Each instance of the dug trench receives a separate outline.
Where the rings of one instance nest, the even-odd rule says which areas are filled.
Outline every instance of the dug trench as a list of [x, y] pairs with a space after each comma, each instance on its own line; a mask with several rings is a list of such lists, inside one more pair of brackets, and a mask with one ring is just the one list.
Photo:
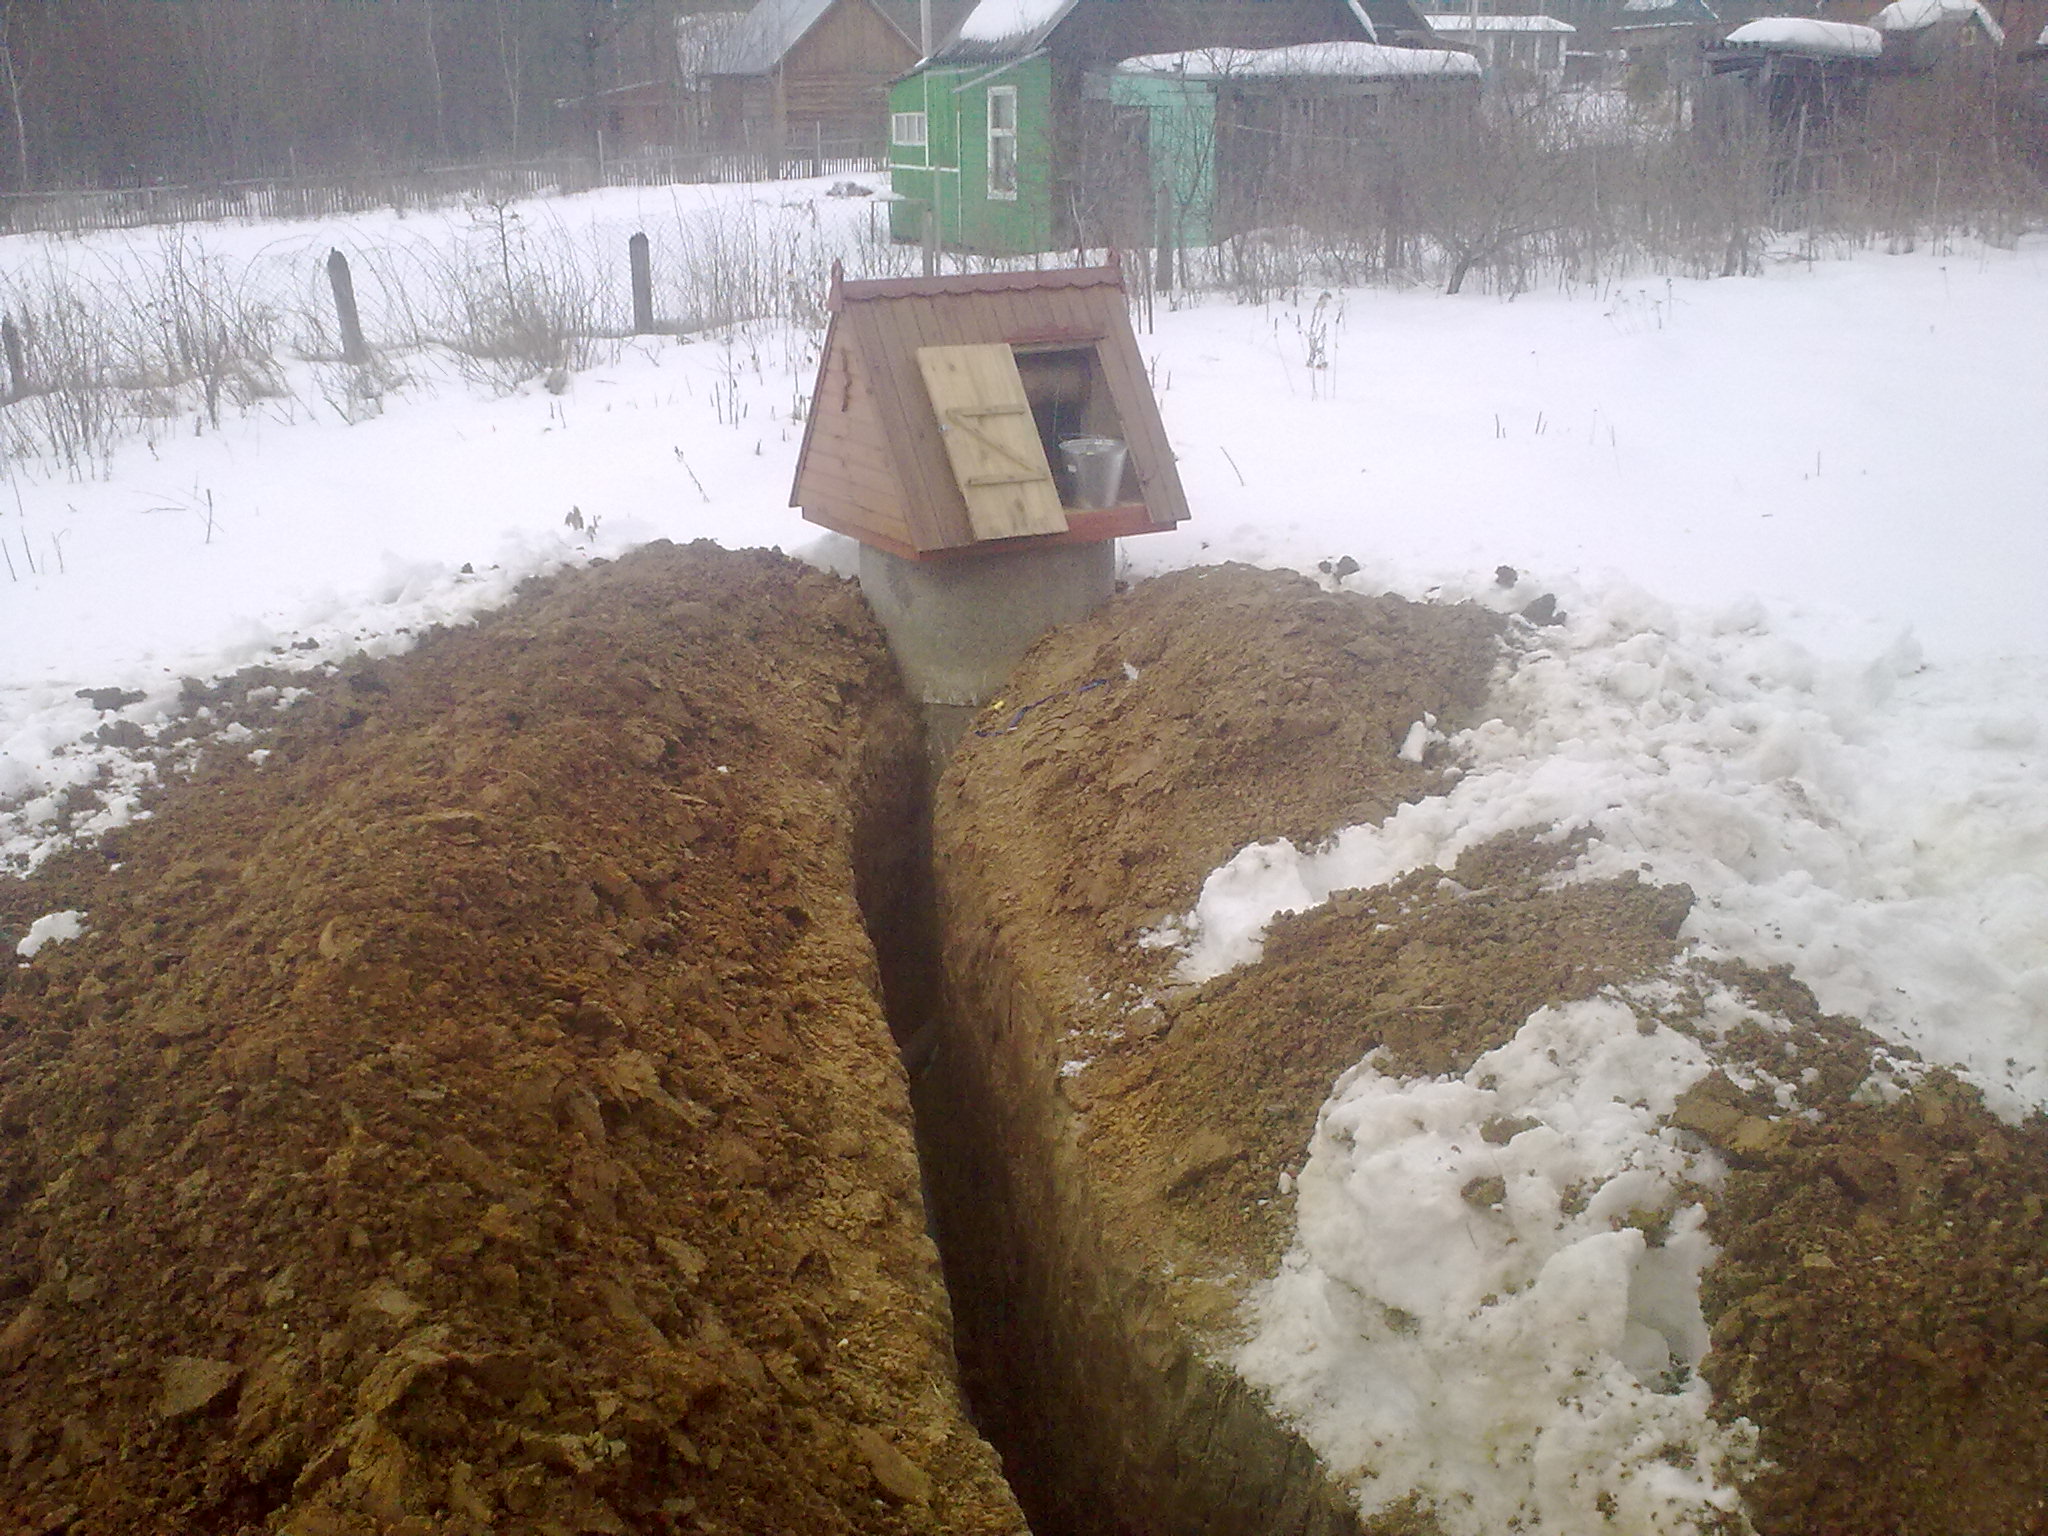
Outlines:
[[[538, 586], [476, 627], [427, 636], [409, 657], [342, 667], [287, 710], [262, 673], [192, 692], [211, 743], [145, 820], [0, 891], [0, 929], [78, 909], [86, 930], [7, 973], [0, 1023], [0, 1532], [791, 1532], [1427, 1532], [1441, 1527], [1421, 1501], [1370, 1517], [1229, 1363], [1242, 1301], [1290, 1242], [1286, 1185], [1335, 1078], [1365, 1055], [1412, 1074], [1460, 1073], [1537, 1008], [1664, 976], [1664, 1022], [1708, 1034], [1691, 999], [1708, 983], [1740, 991], [1775, 1027], [1712, 1040], [1724, 1066], [1675, 1108], [1669, 1134], [1721, 1147], [1732, 1171], [1707, 1198], [1721, 1255], [1705, 1291], [1718, 1410], [1760, 1429], [1741, 1520], [1766, 1533], [2041, 1530], [2048, 1473], [2044, 1126], [2003, 1126], [1939, 1074], [1890, 1104], [1861, 1101], [1876, 1042], [1777, 974], [1679, 972], [1686, 891], [1562, 879], [1577, 843], [1549, 828], [1276, 924], [1261, 962], [1191, 988], [1139, 937], [1190, 906], [1208, 870], [1260, 838], [1317, 839], [1443, 789], [1451, 764], [1398, 750], [1426, 714], [1448, 731], [1484, 715], [1495, 675], [1532, 636], [1483, 610], [1344, 595], [1300, 578], [1226, 567], [1151, 581], [1039, 645], [928, 790], [917, 723], [855, 589], [775, 556], [660, 546]], [[1761, 1088], [1791, 1055], [1805, 1074], [1794, 1113]]]

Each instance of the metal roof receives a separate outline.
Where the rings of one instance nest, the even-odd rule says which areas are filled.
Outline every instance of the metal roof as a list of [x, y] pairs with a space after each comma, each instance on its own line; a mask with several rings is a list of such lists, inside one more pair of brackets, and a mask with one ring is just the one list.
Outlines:
[[1114, 261], [1105, 267], [1004, 271], [897, 278], [845, 280], [835, 265], [827, 307], [835, 313], [846, 303], [980, 293], [1004, 293], [1103, 286], [1122, 289], [1121, 266]]
[[[1037, 51], [1082, 0], [981, 0], [966, 13], [954, 34], [934, 50], [926, 65], [953, 66], [1004, 63], [1023, 58]], [[1413, 0], [1344, 0], [1345, 7], [1357, 22], [1364, 41], [1390, 42], [1403, 37], [1426, 39], [1430, 32]]]
[[[712, 46], [699, 72], [708, 75], [759, 75], [771, 72], [838, 0], [759, 0], [731, 32]], [[893, 27], [897, 23], [884, 12], [884, 17]]]

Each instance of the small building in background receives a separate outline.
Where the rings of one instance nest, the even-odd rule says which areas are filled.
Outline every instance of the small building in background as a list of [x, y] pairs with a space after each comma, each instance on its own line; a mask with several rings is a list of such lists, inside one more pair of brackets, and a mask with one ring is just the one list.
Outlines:
[[591, 95], [557, 100], [554, 107], [578, 124], [579, 138], [603, 158], [657, 148], [671, 148], [688, 141], [690, 117], [686, 96], [675, 81], [648, 81], [610, 88]]
[[1657, 100], [1673, 90], [1685, 90], [1700, 77], [1700, 49], [1719, 32], [1723, 20], [1709, 0], [1623, 0], [1607, 29], [1607, 46], [1621, 54], [1625, 85], [1634, 100]]
[[1863, 118], [1884, 45], [1884, 35], [1871, 26], [1798, 17], [1768, 17], [1745, 23], [1705, 54], [1709, 88], [1702, 101], [1707, 127], [1725, 136], [1763, 134], [1770, 141], [1773, 195], [1807, 191], [1819, 183], [1828, 150], [1840, 124]]
[[2004, 30], [1979, 0], [1892, 0], [1870, 18], [1870, 25], [1883, 34], [1882, 68], [1885, 72], [1926, 73], [1952, 65], [1974, 63], [1987, 72], [1993, 69], [2006, 40]]
[[1554, 88], [1564, 82], [1566, 50], [1577, 28], [1550, 15], [1534, 14], [1445, 13], [1431, 12], [1425, 18], [1433, 33], [1445, 41], [1470, 50], [1479, 59], [1489, 85], [1506, 90], [1533, 85]]
[[928, 216], [944, 246], [993, 255], [1143, 243], [1153, 229], [1146, 110], [1114, 103], [1107, 83], [1116, 64], [1134, 57], [1216, 48], [1264, 50], [1325, 41], [1429, 47], [1434, 36], [1409, 0], [981, 0], [915, 72], [897, 83], [889, 100], [893, 235], [900, 240], [921, 239]]
[[1464, 50], [1396, 47], [1360, 42], [1327, 42], [1264, 50], [1206, 49], [1131, 58], [1118, 64], [1105, 81], [1109, 101], [1118, 108], [1144, 112], [1153, 197], [1171, 221], [1170, 237], [1179, 245], [1203, 245], [1257, 223], [1271, 188], [1283, 184], [1312, 195], [1319, 187], [1337, 206], [1361, 196], [1383, 195], [1378, 145], [1392, 122], [1443, 108], [1468, 109], [1475, 104], [1482, 76], [1480, 61]]
[[714, 147], [766, 152], [852, 156], [880, 154], [890, 82], [915, 66], [920, 52], [900, 13], [874, 0], [759, 0], [743, 17], [708, 31], [690, 77], [699, 118]]

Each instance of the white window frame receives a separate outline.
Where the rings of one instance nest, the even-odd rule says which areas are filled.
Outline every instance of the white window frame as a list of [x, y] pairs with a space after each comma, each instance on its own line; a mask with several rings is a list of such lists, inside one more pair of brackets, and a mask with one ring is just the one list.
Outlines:
[[[986, 179], [987, 196], [992, 201], [1017, 201], [1019, 196], [1018, 129], [1018, 89], [1015, 85], [989, 86], [987, 93], [985, 125], [987, 174]], [[999, 186], [999, 141], [1007, 141], [1007, 187]], [[1007, 102], [1007, 126], [997, 127], [997, 101]]]
[[921, 111], [911, 112], [895, 112], [891, 114], [891, 144], [901, 147], [926, 148], [929, 142], [927, 113]]

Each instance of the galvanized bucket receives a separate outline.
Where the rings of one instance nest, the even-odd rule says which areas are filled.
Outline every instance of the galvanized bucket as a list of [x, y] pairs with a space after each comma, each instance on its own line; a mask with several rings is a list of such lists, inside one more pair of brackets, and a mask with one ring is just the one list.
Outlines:
[[1127, 456], [1127, 444], [1121, 439], [1091, 436], [1062, 439], [1059, 445], [1070, 489], [1069, 505], [1077, 509], [1106, 509], [1116, 505]]

